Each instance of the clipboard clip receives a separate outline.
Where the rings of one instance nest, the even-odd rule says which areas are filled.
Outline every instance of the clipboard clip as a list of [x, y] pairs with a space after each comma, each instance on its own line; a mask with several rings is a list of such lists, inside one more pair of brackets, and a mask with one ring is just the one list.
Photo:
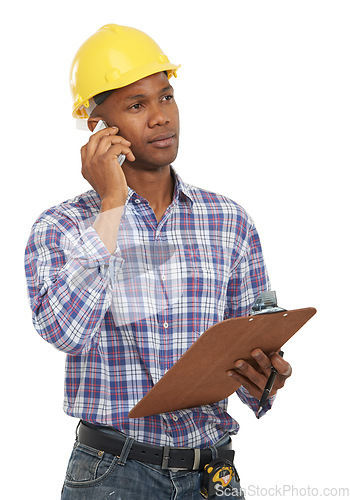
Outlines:
[[261, 293], [256, 300], [253, 305], [251, 309], [251, 315], [268, 314], [285, 311], [287, 310], [282, 308], [277, 305], [277, 296], [275, 291], [267, 291]]

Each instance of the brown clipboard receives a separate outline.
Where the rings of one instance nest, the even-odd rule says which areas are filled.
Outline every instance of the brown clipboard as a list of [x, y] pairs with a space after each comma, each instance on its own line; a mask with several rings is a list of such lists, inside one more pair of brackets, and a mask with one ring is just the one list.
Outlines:
[[252, 350], [259, 347], [267, 354], [280, 348], [316, 313], [316, 308], [309, 308], [255, 315], [246, 317], [229, 319], [219, 322], [207, 329], [154, 386], [132, 409], [129, 413], [129, 418], [137, 418], [189, 408], [215, 403], [224, 399], [233, 393], [239, 388], [240, 384], [227, 375], [227, 371], [232, 369], [236, 360], [243, 359], [257, 367], [257, 363], [251, 355]]

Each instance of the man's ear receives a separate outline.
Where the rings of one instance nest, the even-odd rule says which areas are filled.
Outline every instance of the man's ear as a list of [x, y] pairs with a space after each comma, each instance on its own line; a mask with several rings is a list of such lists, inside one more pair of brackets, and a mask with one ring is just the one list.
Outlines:
[[89, 117], [87, 123], [89, 129], [92, 133], [95, 128], [97, 124], [102, 118], [100, 117]]

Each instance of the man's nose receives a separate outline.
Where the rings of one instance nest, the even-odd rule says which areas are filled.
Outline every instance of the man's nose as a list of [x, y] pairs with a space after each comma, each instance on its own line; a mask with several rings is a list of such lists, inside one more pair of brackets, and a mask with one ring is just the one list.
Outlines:
[[150, 110], [149, 121], [149, 127], [152, 128], [157, 125], [164, 125], [168, 123], [169, 119], [168, 115], [164, 109], [161, 105], [162, 104], [153, 104]]

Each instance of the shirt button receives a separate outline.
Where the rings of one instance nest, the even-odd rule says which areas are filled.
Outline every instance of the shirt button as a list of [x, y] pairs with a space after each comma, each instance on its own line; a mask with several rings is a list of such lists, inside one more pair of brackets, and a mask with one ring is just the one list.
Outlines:
[[140, 204], [141, 200], [140, 202], [140, 199], [135, 199], [134, 202], [136, 204]]
[[165, 327], [163, 328], [168, 328], [168, 326], [169, 326], [167, 322], [164, 322], [163, 326]]
[[178, 416], [177, 415], [173, 415], [172, 417], [175, 422], [178, 421]]
[[163, 276], [161, 277], [164, 282], [166, 280], [166, 276], [165, 275], [161, 275]]

